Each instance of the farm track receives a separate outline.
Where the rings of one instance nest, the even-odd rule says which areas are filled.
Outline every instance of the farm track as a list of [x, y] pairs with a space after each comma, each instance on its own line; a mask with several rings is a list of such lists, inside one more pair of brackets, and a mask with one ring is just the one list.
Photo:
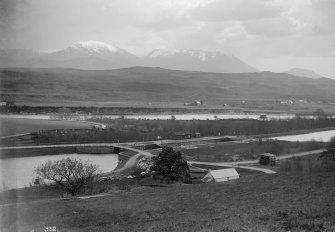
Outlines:
[[[255, 164], [259, 163], [259, 160], [251, 160], [249, 161], [227, 162], [208, 162], [192, 161], [188, 161], [188, 163], [193, 164], [201, 164], [218, 166], [227, 167], [235, 167], [252, 170], [259, 171], [260, 171], [267, 174], [273, 174], [277, 173], [275, 171], [263, 168], [254, 167], [246, 166], [241, 166], [239, 165], [250, 164]], [[277, 160], [289, 159], [289, 158], [306, 156], [309, 155], [318, 154], [326, 150], [327, 149], [317, 149], [319, 150], [315, 150], [304, 152], [290, 154], [276, 157]]]

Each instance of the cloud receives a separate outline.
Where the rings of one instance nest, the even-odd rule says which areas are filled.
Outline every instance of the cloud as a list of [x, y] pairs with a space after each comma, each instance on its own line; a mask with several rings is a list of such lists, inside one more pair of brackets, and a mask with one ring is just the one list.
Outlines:
[[286, 18], [296, 25], [297, 29], [297, 33], [304, 34], [305, 36], [320, 35], [330, 35], [335, 33], [335, 0], [292, 0], [288, 1], [284, 0], [275, 0], [274, 3], [281, 6], [284, 10], [282, 17]]
[[0, 0], [0, 48], [54, 49], [67, 47], [72, 43], [79, 40], [98, 40], [117, 45], [139, 55], [144, 54], [155, 48], [180, 49], [189, 48], [228, 52], [239, 57], [256, 66], [263, 60], [282, 60], [275, 57], [287, 57], [294, 56], [296, 60], [304, 56], [307, 66], [314, 57], [322, 57], [326, 60], [335, 58], [335, 0], [158, 0], [9, 0]]
[[214, 0], [214, 1], [204, 6], [200, 6], [193, 10], [193, 14], [197, 19], [205, 21], [216, 21], [239, 20], [248, 20], [266, 18], [271, 18], [280, 16], [282, 12], [281, 7], [277, 5], [272, 5], [270, 0], [247, 0], [249, 1], [241, 0]]
[[27, 2], [23, 0], [0, 0], [0, 35], [1, 33], [0, 40], [0, 47], [6, 47], [17, 46], [17, 42], [20, 40], [15, 32], [17, 31], [24, 30], [26, 24], [29, 19], [29, 13], [25, 9]]
[[243, 25], [246, 31], [251, 35], [256, 35], [270, 37], [278, 37], [291, 35], [295, 33], [296, 31], [296, 27], [293, 22], [288, 19], [289, 18], [279, 17], [281, 18], [262, 19], [242, 22]]
[[[169, 6], [160, 5], [160, 6], [155, 8], [155, 10], [151, 10], [147, 12], [145, 12], [144, 17], [142, 17], [134, 23], [134, 25], [140, 27], [144, 30], [149, 30], [153, 32], [158, 32], [166, 30], [174, 30], [179, 29], [185, 27], [191, 27], [196, 26], [197, 22], [193, 20], [186, 9], [179, 7], [175, 5]], [[145, 11], [149, 10], [146, 7]]]

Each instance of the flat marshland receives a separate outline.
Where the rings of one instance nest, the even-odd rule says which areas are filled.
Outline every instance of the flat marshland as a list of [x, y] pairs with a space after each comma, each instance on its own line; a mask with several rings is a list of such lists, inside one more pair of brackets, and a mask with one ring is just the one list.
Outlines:
[[274, 120], [264, 121], [249, 119], [206, 120], [185, 120], [180, 121], [176, 120], [140, 120], [117, 118], [119, 119], [111, 119], [95, 118], [89, 123], [101, 123], [106, 125], [107, 129], [102, 131], [96, 130], [92, 130], [92, 124], [86, 124], [82, 122], [60, 120], [58, 121], [41, 120], [40, 124], [30, 119], [26, 119], [21, 127], [18, 120], [17, 126], [14, 124], [16, 119], [10, 123], [4, 124], [4, 131], [11, 131], [11, 135], [16, 130], [20, 130], [20, 134], [27, 131], [32, 132], [30, 135], [0, 140], [3, 146], [47, 144], [82, 143], [126, 142], [147, 141], [157, 140], [157, 138], [166, 139], [181, 139], [176, 136], [176, 132], [189, 132], [193, 136], [198, 132], [202, 137], [209, 136], [224, 136], [228, 135], [243, 136], [266, 137], [292, 134], [307, 133], [311, 131], [326, 130], [334, 129], [335, 119], [329, 118], [306, 119], [302, 118], [297, 118], [286, 120]]
[[87, 129], [92, 128], [92, 124], [83, 122], [76, 121], [54, 120], [46, 120], [30, 119], [8, 118], [0, 118], [0, 136], [9, 136], [17, 134], [29, 133], [34, 132], [41, 130], [67, 129]]

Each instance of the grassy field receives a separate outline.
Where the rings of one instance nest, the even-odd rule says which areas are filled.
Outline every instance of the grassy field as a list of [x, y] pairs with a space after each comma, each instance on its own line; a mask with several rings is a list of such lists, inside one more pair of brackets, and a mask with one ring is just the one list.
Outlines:
[[335, 173], [325, 172], [318, 172], [310, 174], [290, 174], [256, 175], [230, 182], [195, 185], [174, 185], [158, 188], [142, 187], [126, 191], [114, 192], [110, 195], [104, 197], [87, 199], [41, 200], [37, 202], [24, 203], [15, 205], [2, 205], [0, 210], [2, 231], [44, 231], [44, 226], [55, 226], [58, 231], [80, 232], [87, 231], [170, 231], [199, 231], [203, 232], [224, 231], [335, 231], [335, 188], [334, 184]]
[[41, 130], [64, 129], [87, 129], [92, 128], [92, 124], [74, 121], [68, 121], [46, 120], [25, 119], [1, 118], [0, 118], [0, 137], [2, 136], [6, 136], [25, 133], [35, 132]]
[[227, 162], [248, 160], [259, 159], [258, 155], [264, 153], [272, 153], [277, 155], [281, 155], [294, 153], [324, 148], [327, 146], [326, 143], [320, 142], [298, 142], [276, 141], [265, 141], [261, 143], [259, 142], [240, 143], [234, 142], [227, 142], [214, 144], [196, 145], [196, 147], [191, 149], [183, 149], [182, 151], [185, 156], [188, 160], [192, 160], [208, 162]]

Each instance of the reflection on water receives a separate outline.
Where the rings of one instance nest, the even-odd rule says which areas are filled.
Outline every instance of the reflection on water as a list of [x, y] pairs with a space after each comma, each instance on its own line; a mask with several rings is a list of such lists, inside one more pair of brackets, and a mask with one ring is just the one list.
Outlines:
[[35, 167], [49, 160], [58, 160], [64, 158], [71, 157], [76, 158], [80, 158], [84, 160], [90, 160], [94, 164], [98, 165], [103, 172], [113, 171], [116, 167], [118, 162], [118, 156], [114, 154], [101, 154], [97, 155], [83, 154], [68, 154], [66, 155], [53, 155], [30, 157], [0, 159], [0, 180], [2, 181], [0, 184], [0, 190], [27, 187], [30, 185], [35, 177], [33, 171]]
[[331, 138], [335, 136], [335, 130], [331, 130], [327, 131], [324, 131], [311, 133], [295, 135], [283, 136], [270, 138], [273, 139], [282, 140], [286, 141], [290, 141], [294, 142], [295, 141], [300, 141], [300, 142], [316, 140], [317, 141], [326, 142], [330, 141]]

